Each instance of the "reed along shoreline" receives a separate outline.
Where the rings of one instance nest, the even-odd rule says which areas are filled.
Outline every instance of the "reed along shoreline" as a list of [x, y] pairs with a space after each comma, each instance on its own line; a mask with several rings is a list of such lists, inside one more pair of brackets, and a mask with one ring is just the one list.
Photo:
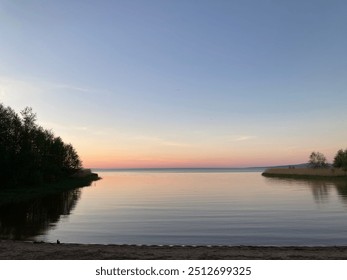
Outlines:
[[290, 167], [286, 168], [270, 168], [265, 170], [262, 175], [266, 177], [277, 177], [296, 178], [319, 179], [343, 179], [347, 180], [347, 174], [342, 169], [336, 168], [299, 168]]

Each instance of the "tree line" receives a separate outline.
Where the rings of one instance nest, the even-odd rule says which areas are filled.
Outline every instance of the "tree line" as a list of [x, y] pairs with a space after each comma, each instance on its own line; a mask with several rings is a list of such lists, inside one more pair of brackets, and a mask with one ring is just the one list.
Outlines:
[[[326, 157], [322, 153], [318, 152], [313, 152], [310, 154], [309, 161], [309, 165], [314, 168], [324, 168], [329, 166], [329, 164], [327, 161]], [[343, 150], [344, 149], [339, 149], [341, 150], [338, 150], [334, 158], [333, 165], [333, 167], [342, 169], [347, 172], [347, 149]]]
[[31, 186], [49, 182], [53, 182], [69, 176], [81, 169], [82, 165], [80, 158], [72, 145], [64, 143], [60, 137], [56, 137], [53, 132], [42, 127], [36, 124], [36, 115], [31, 108], [27, 107], [18, 114], [11, 107], [6, 107], [0, 102], [0, 187], [15, 186]]

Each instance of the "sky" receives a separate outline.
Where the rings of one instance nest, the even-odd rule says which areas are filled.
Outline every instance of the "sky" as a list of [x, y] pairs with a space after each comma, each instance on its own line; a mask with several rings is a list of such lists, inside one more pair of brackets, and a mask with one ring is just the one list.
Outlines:
[[39, 124], [75, 147], [85, 167], [96, 168], [205, 167], [240, 167], [282, 165], [307, 162], [311, 151], [321, 151], [331, 163], [338, 149], [347, 148], [347, 2], [343, 0], [261, 0], [194, 0], [138, 0], [92, 1], [0, 0], [0, 102], [18, 112], [27, 106], [32, 107], [37, 116]]

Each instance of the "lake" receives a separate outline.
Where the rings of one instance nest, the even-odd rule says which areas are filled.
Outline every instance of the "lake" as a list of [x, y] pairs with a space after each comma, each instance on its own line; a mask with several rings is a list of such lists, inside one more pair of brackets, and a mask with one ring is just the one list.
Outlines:
[[347, 245], [347, 182], [266, 178], [262, 176], [259, 169], [159, 169], [155, 170], [94, 170], [104, 179], [93, 182], [90, 186], [18, 204], [0, 206], [0, 238], [21, 239], [54, 242], [58, 239], [65, 243], [138, 244], [162, 245], [166, 244], [195, 245]]

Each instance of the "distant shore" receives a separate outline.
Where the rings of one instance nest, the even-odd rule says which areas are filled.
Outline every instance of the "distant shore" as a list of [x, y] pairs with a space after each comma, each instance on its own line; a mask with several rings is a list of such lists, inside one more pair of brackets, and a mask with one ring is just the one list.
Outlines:
[[288, 260], [302, 259], [317, 260], [328, 260], [347, 259], [347, 246], [327, 247], [285, 246], [281, 247], [275, 246], [179, 246], [147, 246], [125, 245], [106, 245], [90, 244], [91, 245], [75, 244], [35, 243], [31, 242], [4, 240], [0, 240], [0, 260], [103, 260], [107, 259], [140, 260], [183, 260], [187, 259], [198, 260], [206, 259], [217, 260], [226, 259], [224, 260], [240, 259], [245, 260], [249, 259]]
[[280, 177], [303, 178], [330, 178], [334, 179], [339, 178], [346, 178], [347, 180], [346, 171], [345, 173], [342, 169], [336, 168], [299, 168], [290, 167], [286, 168], [270, 168], [265, 170], [262, 174], [263, 176], [272, 177]]

